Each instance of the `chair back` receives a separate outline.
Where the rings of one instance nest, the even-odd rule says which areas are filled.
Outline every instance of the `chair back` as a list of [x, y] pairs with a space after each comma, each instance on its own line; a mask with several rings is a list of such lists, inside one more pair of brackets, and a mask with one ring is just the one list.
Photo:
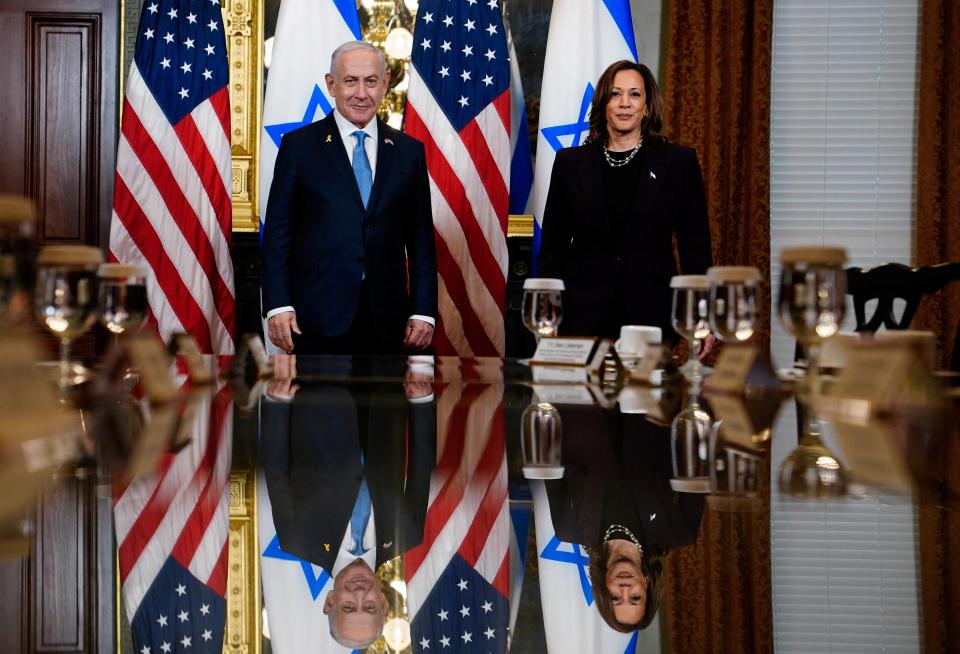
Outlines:
[[[960, 281], [960, 261], [916, 268], [897, 263], [888, 263], [871, 269], [847, 268], [847, 291], [853, 298], [856, 325], [855, 330], [859, 332], [876, 332], [882, 325], [889, 330], [904, 330], [909, 328], [923, 296], [935, 292], [952, 281]], [[898, 320], [894, 312], [894, 301], [899, 298], [905, 302], [905, 309]], [[866, 315], [867, 302], [876, 299], [878, 304], [870, 317]]]

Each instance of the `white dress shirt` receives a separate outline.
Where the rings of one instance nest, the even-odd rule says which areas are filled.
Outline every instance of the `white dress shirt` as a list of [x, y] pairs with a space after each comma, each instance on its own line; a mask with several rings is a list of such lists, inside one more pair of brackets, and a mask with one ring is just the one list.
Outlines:
[[[358, 130], [365, 132], [368, 136], [364, 140], [364, 146], [371, 168], [372, 175], [371, 181], [375, 180], [378, 145], [378, 125], [376, 117], [361, 129], [346, 119], [334, 107], [333, 115], [351, 166], [353, 162], [353, 156], [356, 145], [356, 139], [352, 134]], [[267, 316], [268, 320], [275, 315], [286, 312], [294, 312], [294, 308], [290, 306], [283, 306], [268, 311]], [[426, 322], [435, 327], [435, 319], [429, 316], [419, 315], [413, 315], [408, 318]]]
[[359, 558], [363, 560], [372, 570], [376, 571], [376, 540], [374, 510], [371, 502], [371, 512], [362, 539], [363, 554], [359, 557], [355, 556], [351, 550], [355, 549], [355, 542], [351, 530], [351, 526], [348, 522], [343, 540], [340, 545], [333, 569], [330, 573], [333, 578], [349, 565]]

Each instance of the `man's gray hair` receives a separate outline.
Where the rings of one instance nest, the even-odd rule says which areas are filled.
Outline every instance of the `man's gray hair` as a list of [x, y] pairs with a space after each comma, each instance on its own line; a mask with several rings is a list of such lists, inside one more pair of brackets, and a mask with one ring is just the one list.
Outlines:
[[365, 50], [377, 55], [381, 68], [381, 76], [386, 75], [386, 64], [384, 55], [382, 51], [370, 43], [362, 41], [349, 41], [342, 44], [335, 49], [331, 56], [330, 69], [330, 73], [336, 81], [336, 71], [339, 58], [345, 53], [357, 50]]

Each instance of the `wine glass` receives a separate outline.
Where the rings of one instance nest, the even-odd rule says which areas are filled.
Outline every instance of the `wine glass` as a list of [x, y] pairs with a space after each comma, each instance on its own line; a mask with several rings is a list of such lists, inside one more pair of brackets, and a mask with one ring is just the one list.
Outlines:
[[125, 332], [138, 329], [146, 319], [148, 308], [146, 281], [147, 277], [147, 270], [140, 266], [115, 263], [104, 263], [98, 268], [99, 286], [98, 316], [100, 321], [108, 331], [117, 336]]
[[34, 300], [34, 305], [38, 320], [60, 339], [60, 386], [65, 387], [84, 381], [88, 373], [85, 368], [70, 361], [70, 346], [73, 339], [87, 331], [96, 319], [97, 292], [97, 270], [103, 259], [100, 249], [84, 246], [49, 246], [41, 249], [37, 258], [37, 281]]
[[782, 266], [778, 302], [778, 312], [784, 328], [795, 337], [799, 345], [803, 348], [807, 366], [807, 381], [812, 383], [816, 378], [820, 342], [839, 332], [845, 309], [846, 274], [843, 268], [846, 258], [845, 249], [835, 247], [794, 247], [781, 250], [781, 262]]
[[562, 293], [564, 289], [564, 283], [562, 279], [546, 278], [528, 278], [524, 283], [524, 291], [522, 316], [525, 327], [533, 333], [538, 343], [542, 337], [555, 337], [562, 318]]
[[560, 415], [556, 408], [550, 403], [534, 401], [524, 411], [521, 417], [521, 445], [524, 477], [528, 479], [558, 479], [563, 477], [564, 471], [562, 464], [562, 423]]
[[689, 401], [686, 407], [675, 416], [671, 423], [671, 446], [674, 477], [670, 481], [672, 490], [679, 492], [706, 493], [710, 491], [711, 440], [714, 439], [717, 425], [711, 416], [699, 402], [699, 385], [694, 381], [689, 393]]
[[671, 278], [670, 286], [673, 290], [672, 313], [671, 319], [674, 330], [688, 342], [689, 348], [688, 360], [679, 370], [691, 382], [698, 383], [711, 370], [699, 362], [698, 353], [701, 341], [710, 334], [709, 315], [709, 285], [706, 275], [679, 275]]
[[0, 194], [0, 319], [8, 323], [17, 322], [21, 317], [29, 312], [29, 296], [35, 275], [34, 271], [35, 249], [34, 234], [35, 208], [32, 201], [23, 196]]
[[758, 288], [761, 277], [758, 268], [739, 266], [719, 266], [708, 269], [707, 274], [710, 290], [710, 306], [709, 319], [711, 330], [722, 341], [731, 343], [746, 342], [753, 336], [757, 320], [757, 300]]

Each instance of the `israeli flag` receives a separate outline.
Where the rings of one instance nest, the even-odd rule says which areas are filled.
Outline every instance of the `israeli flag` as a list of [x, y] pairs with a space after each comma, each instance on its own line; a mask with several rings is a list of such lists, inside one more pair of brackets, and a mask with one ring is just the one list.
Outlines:
[[547, 41], [541, 96], [534, 187], [534, 213], [535, 217], [534, 258], [539, 250], [540, 233], [554, 159], [559, 148], [581, 145], [589, 132], [589, 112], [595, 84], [603, 70], [614, 61], [626, 59], [636, 61], [638, 57], [629, 0], [554, 0]]
[[[260, 232], [262, 236], [269, 192], [273, 177], [275, 161], [282, 137], [285, 133], [323, 118], [332, 110], [333, 100], [327, 95], [324, 77], [329, 67], [330, 57], [334, 49], [345, 42], [363, 39], [355, 0], [283, 0], [279, 9], [276, 30], [271, 46], [268, 39], [269, 66], [264, 100], [263, 129], [260, 135], [260, 163], [259, 194]], [[270, 353], [280, 352], [266, 337], [265, 342]]]
[[540, 592], [548, 654], [579, 654], [585, 652], [594, 652], [608, 654], [632, 654], [636, 652], [660, 652], [659, 633], [659, 615], [644, 631], [625, 634], [616, 631], [604, 623], [594, 605], [593, 592], [590, 584], [588, 555], [583, 545], [561, 541], [556, 536], [545, 486], [543, 480], [529, 480], [533, 497], [535, 529], [538, 555]]
[[272, 515], [272, 508], [264, 475], [261, 470], [257, 482], [257, 516], [261, 563], [260, 567], [264, 608], [264, 634], [271, 642], [272, 651], [277, 654], [300, 654], [304, 652], [314, 652], [320, 654], [349, 654], [354, 651], [340, 645], [330, 636], [328, 619], [322, 609], [327, 592], [333, 588], [329, 573], [316, 565], [283, 552], [279, 545]]

